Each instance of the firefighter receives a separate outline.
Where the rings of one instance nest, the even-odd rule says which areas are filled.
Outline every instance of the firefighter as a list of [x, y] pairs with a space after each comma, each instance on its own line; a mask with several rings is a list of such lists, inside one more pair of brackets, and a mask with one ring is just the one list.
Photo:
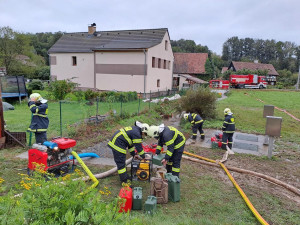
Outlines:
[[156, 155], [160, 154], [162, 149], [163, 145], [167, 145], [167, 152], [164, 159], [163, 158], [162, 163], [166, 168], [168, 173], [172, 173], [174, 176], [178, 176], [179, 178], [180, 168], [180, 164], [185, 144], [185, 138], [183, 134], [175, 128], [170, 126], [166, 126], [163, 124], [159, 125], [161, 126], [150, 126], [149, 131], [148, 129], [147, 135], [158, 140], [158, 144], [156, 150]]
[[187, 113], [185, 114], [184, 115], [184, 119], [189, 121], [192, 125], [192, 130], [193, 134], [191, 138], [191, 139], [195, 141], [197, 137], [197, 132], [199, 129], [200, 136], [202, 141], [203, 139], [204, 141], [205, 137], [204, 132], [202, 128], [204, 122], [200, 115], [195, 113]]
[[228, 142], [228, 146], [231, 150], [232, 148], [233, 140], [233, 136], [235, 129], [235, 121], [233, 115], [233, 114], [229, 108], [227, 108], [224, 110], [224, 114], [225, 118], [223, 123], [222, 132], [223, 130], [222, 145], [222, 149], [225, 150], [226, 150], [227, 140]]
[[38, 143], [43, 144], [46, 140], [47, 142], [47, 129], [49, 124], [48, 113], [48, 109], [47, 100], [43, 99], [41, 95], [37, 93], [34, 93], [30, 95], [30, 99], [28, 103], [28, 105], [31, 111], [33, 116], [32, 117], [31, 123], [28, 129], [28, 131], [32, 131], [35, 135], [36, 143]]
[[[129, 183], [130, 178], [126, 171], [126, 163], [125, 165], [126, 157], [126, 149], [128, 149], [131, 155], [136, 158], [145, 158], [145, 154], [142, 145], [142, 140], [143, 136], [149, 128], [149, 125], [145, 123], [141, 123], [138, 121], [136, 121], [134, 126], [126, 127], [119, 130], [115, 132], [111, 139], [108, 143], [108, 145], [112, 150], [115, 162], [117, 166], [119, 176], [122, 183]], [[139, 155], [136, 155], [135, 151], [136, 149]]]

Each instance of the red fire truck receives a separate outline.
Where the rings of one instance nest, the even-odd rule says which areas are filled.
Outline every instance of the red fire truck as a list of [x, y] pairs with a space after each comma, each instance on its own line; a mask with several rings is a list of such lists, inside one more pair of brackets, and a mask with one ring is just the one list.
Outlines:
[[257, 88], [262, 89], [267, 87], [267, 83], [266, 78], [265, 76], [259, 76], [255, 74], [249, 74], [247, 75], [231, 75], [229, 76], [229, 80], [231, 88]]

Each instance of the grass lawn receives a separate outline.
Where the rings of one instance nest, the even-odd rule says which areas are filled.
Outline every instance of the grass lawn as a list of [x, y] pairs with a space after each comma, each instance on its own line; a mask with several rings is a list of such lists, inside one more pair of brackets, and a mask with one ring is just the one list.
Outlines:
[[[61, 108], [62, 128], [63, 136], [70, 136], [74, 131], [73, 124], [77, 124], [81, 122], [85, 119], [97, 114], [97, 107], [96, 103], [93, 105], [87, 105], [86, 102], [61, 102]], [[22, 104], [15, 103], [15, 110], [5, 111], [4, 116], [8, 130], [12, 132], [25, 132], [30, 125], [31, 117], [31, 112], [28, 107], [27, 103], [23, 102]], [[154, 103], [145, 103], [141, 100], [136, 101], [122, 103], [122, 109], [121, 108], [121, 103], [113, 103], [99, 102], [98, 109], [98, 114], [103, 115], [107, 113], [111, 110], [115, 110], [117, 115], [121, 115], [121, 109], [123, 114], [135, 114], [151, 107]], [[50, 123], [47, 134], [49, 138], [60, 136], [60, 102], [49, 102], [48, 105], [49, 112], [48, 115]], [[34, 134], [33, 137], [34, 140]]]
[[[231, 90], [229, 98], [219, 101], [217, 105], [218, 115], [218, 120], [223, 121], [223, 110], [227, 107], [231, 109], [234, 114], [236, 125], [236, 129], [243, 132], [264, 134], [265, 130], [266, 120], [263, 116], [264, 105], [273, 105], [286, 110], [295, 116], [300, 119], [300, 92], [292, 91], [285, 91], [259, 90]], [[275, 109], [274, 112], [274, 116], [281, 117], [283, 118], [281, 132], [282, 140], [293, 142], [300, 143], [299, 134], [299, 128], [300, 122], [293, 119], [285, 113]], [[265, 103], [260, 102], [256, 99], [262, 99]]]

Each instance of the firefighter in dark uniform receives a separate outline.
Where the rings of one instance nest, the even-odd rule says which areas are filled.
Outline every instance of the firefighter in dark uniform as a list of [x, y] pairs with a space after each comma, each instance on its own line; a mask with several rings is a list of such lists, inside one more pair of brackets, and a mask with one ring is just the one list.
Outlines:
[[175, 128], [170, 126], [166, 126], [163, 124], [159, 125], [161, 126], [150, 126], [150, 127], [147, 133], [148, 136], [158, 139], [158, 144], [156, 150], [156, 154], [160, 154], [162, 149], [163, 145], [167, 145], [167, 151], [165, 157], [162, 161], [162, 165], [166, 166], [167, 172], [179, 177], [180, 169], [180, 164], [185, 144], [185, 138], [183, 134]]
[[37, 93], [34, 93], [30, 95], [30, 100], [28, 103], [28, 105], [31, 111], [33, 116], [32, 117], [31, 123], [28, 129], [28, 131], [32, 131], [35, 135], [36, 143], [38, 143], [43, 144], [46, 140], [47, 142], [47, 129], [49, 124], [48, 113], [48, 109], [47, 100], [43, 99], [41, 95]]
[[231, 150], [232, 148], [233, 140], [233, 136], [235, 129], [235, 121], [233, 115], [233, 114], [229, 108], [226, 108], [224, 111], [225, 118], [223, 124], [222, 131], [223, 129], [222, 145], [222, 149], [225, 150], [226, 150], [227, 140], [228, 142], [228, 146]]
[[192, 125], [192, 130], [193, 134], [191, 138], [191, 139], [196, 140], [197, 136], [197, 135], [198, 129], [201, 137], [201, 140], [204, 140], [205, 138], [204, 132], [202, 128], [203, 124], [203, 120], [199, 114], [193, 113], [187, 113], [185, 114], [184, 115], [184, 119], [189, 121]]
[[[135, 126], [127, 127], [121, 129], [115, 132], [113, 136], [109, 142], [108, 141], [108, 146], [112, 149], [114, 160], [117, 166], [119, 176], [122, 183], [128, 183], [130, 179], [126, 171], [126, 153], [127, 153], [126, 149], [128, 149], [131, 155], [136, 158], [145, 158], [145, 153], [142, 146], [142, 134], [148, 130], [149, 126], [148, 124], [142, 123], [136, 121]], [[139, 156], [135, 155], [135, 150], [137, 150]]]

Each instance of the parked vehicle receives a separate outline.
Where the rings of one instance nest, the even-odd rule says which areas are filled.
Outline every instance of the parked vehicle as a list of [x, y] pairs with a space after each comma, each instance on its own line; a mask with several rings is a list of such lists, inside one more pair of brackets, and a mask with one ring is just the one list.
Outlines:
[[229, 77], [230, 87], [233, 88], [257, 88], [262, 89], [267, 87], [267, 83], [266, 78], [265, 76], [259, 76], [255, 74], [249, 74], [247, 75], [230, 75]]

